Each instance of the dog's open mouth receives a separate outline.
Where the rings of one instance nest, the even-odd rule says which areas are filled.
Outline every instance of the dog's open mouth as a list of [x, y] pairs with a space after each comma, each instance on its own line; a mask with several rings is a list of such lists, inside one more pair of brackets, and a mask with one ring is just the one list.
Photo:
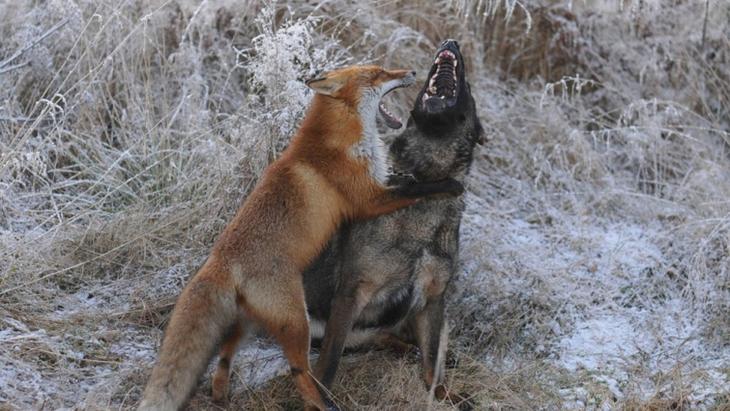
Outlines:
[[422, 97], [423, 108], [433, 112], [440, 111], [449, 106], [453, 106], [456, 102], [458, 86], [458, 77], [457, 69], [459, 62], [455, 53], [447, 49], [438, 53], [431, 70], [429, 80]]

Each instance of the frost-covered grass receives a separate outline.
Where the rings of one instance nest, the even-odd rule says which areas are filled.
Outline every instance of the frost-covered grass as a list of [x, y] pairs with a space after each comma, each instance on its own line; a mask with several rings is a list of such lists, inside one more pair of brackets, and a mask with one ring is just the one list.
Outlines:
[[[302, 81], [322, 69], [360, 61], [414, 69], [424, 76], [435, 48], [446, 36], [459, 39], [467, 59], [471, 84], [490, 141], [476, 153], [462, 229], [462, 268], [450, 296], [451, 335], [448, 376], [452, 389], [474, 395], [478, 408], [511, 409], [724, 409], [730, 406], [730, 16], [730, 5], [720, 1], [458, 1], [286, 3], [217, 1], [73, 1], [7, 2], [0, 5], [0, 245], [0, 408], [130, 409], [138, 401], [175, 298], [191, 274], [202, 264], [212, 243], [266, 165], [285, 146], [311, 96]], [[419, 360], [383, 352], [367, 352], [345, 356], [333, 394], [346, 409], [425, 408], [430, 404], [419, 378]], [[236, 358], [231, 407], [279, 409], [299, 405], [279, 349], [262, 338]], [[404, 117], [416, 92], [414, 87], [389, 98]], [[210, 408], [207, 379], [190, 405]]]

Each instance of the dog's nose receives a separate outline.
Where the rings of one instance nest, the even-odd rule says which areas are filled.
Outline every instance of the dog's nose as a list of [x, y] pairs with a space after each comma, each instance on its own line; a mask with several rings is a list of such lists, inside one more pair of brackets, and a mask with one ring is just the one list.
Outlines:
[[453, 39], [448, 39], [444, 41], [443, 40], [441, 47], [443, 48], [447, 48], [447, 47], [451, 48], [452, 47], [457, 49], [458, 50], [459, 49], [459, 45], [457, 41]]

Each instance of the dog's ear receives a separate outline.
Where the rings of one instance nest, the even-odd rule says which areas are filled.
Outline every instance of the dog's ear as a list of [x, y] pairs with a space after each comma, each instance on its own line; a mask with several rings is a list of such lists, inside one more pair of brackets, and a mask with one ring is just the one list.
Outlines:
[[475, 132], [474, 136], [476, 143], [482, 145], [486, 142], [484, 129], [478, 117], [475, 116]]
[[[473, 137], [476, 143], [482, 145], [486, 142], [485, 132], [480, 120], [476, 114], [474, 114], [474, 135]], [[475, 111], [476, 105], [475, 101], [473, 97], [470, 92], [471, 105]], [[469, 83], [467, 81], [466, 85], [469, 87]]]
[[324, 73], [312, 79], [305, 81], [305, 84], [316, 92], [324, 95], [333, 96], [345, 85], [346, 81], [344, 78], [331, 73]]

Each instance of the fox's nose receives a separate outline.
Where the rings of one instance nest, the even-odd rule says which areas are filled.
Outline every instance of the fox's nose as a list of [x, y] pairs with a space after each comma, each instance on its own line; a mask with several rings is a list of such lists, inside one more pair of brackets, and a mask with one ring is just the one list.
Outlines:
[[415, 70], [411, 70], [410, 73], [413, 77], [414, 76], [416, 75], [416, 71]]

